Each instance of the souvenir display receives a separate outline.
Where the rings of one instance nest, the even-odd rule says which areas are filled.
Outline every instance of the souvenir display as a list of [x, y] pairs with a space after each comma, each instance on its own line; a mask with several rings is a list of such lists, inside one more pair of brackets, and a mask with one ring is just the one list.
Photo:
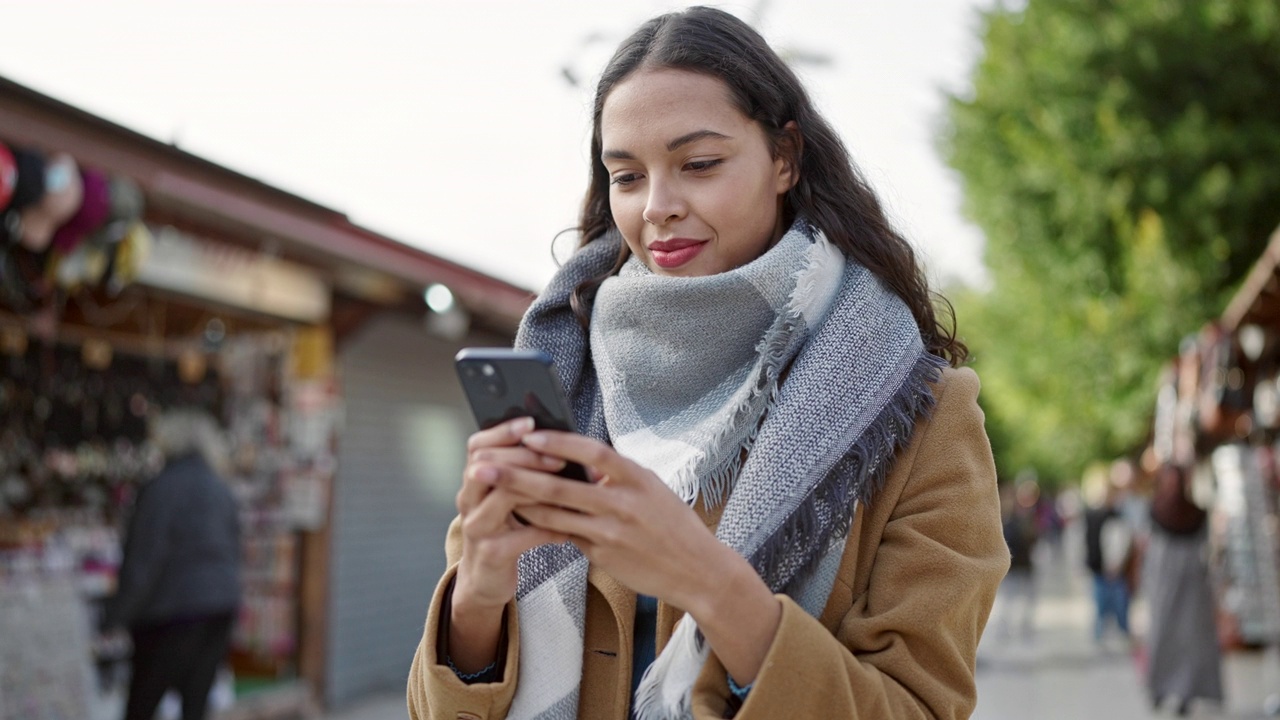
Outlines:
[[0, 720], [79, 720], [93, 716], [90, 706], [93, 679], [90, 663], [90, 630], [76, 586], [66, 572], [46, 572], [39, 568], [10, 566], [0, 569], [0, 636], [5, 640], [0, 645]]
[[0, 307], [25, 313], [54, 301], [55, 291], [75, 292], [105, 287], [113, 296], [133, 281], [151, 251], [151, 235], [142, 221], [145, 200], [138, 185], [127, 177], [107, 174], [90, 167], [81, 167], [66, 153], [45, 154], [38, 150], [11, 145], [0, 140]]
[[[333, 375], [333, 344], [326, 328], [270, 330], [269, 311], [261, 308], [237, 330], [229, 318], [211, 317], [226, 307], [203, 307], [181, 287], [125, 291], [158, 262], [141, 187], [134, 179], [87, 165], [58, 148], [21, 146], [0, 136], [0, 719], [117, 718], [122, 712], [132, 650], [128, 633], [101, 628], [106, 604], [115, 591], [127, 517], [140, 485], [160, 470], [163, 458], [148, 438], [148, 419], [160, 410], [194, 405], [214, 415], [225, 434], [234, 465], [225, 478], [239, 502], [244, 555], [242, 608], [234, 630], [227, 677], [259, 684], [297, 679], [303, 532], [321, 530], [328, 516], [342, 403]], [[327, 288], [317, 283], [323, 301], [328, 302]]]
[[[126, 634], [102, 635], [96, 631], [120, 565], [123, 521], [139, 483], [160, 469], [160, 459], [147, 440], [147, 417], [156, 407], [200, 406], [215, 415], [225, 429], [234, 464], [228, 480], [241, 504], [244, 557], [244, 604], [233, 636], [232, 669], [236, 676], [280, 680], [297, 675], [300, 529], [317, 527], [325, 522], [328, 490], [336, 464], [332, 455], [339, 407], [333, 381], [310, 380], [295, 389], [288, 374], [290, 341], [282, 332], [234, 337], [220, 321], [214, 329], [216, 353], [201, 354], [199, 373], [179, 362], [185, 355], [142, 357], [121, 353], [103, 340], [88, 339], [79, 346], [53, 345], [5, 324], [0, 331], [0, 589], [11, 589], [21, 575], [25, 595], [0, 595], [0, 719], [99, 717], [117, 710], [124, 693], [130, 649]], [[57, 655], [41, 652], [39, 642], [53, 647], [55, 627]], [[44, 657], [38, 666], [17, 658]], [[9, 632], [11, 623], [22, 623], [23, 632]]]
[[1218, 581], [1223, 609], [1234, 619], [1236, 639], [1243, 644], [1256, 645], [1280, 642], [1280, 583], [1277, 553], [1268, 515], [1275, 502], [1269, 491], [1269, 478], [1264, 478], [1264, 469], [1270, 465], [1269, 459], [1257, 456], [1260, 451], [1270, 452], [1270, 448], [1253, 448], [1239, 443], [1217, 447], [1211, 457], [1217, 488], [1217, 510], [1221, 519], [1214, 540], [1220, 557], [1217, 564]]

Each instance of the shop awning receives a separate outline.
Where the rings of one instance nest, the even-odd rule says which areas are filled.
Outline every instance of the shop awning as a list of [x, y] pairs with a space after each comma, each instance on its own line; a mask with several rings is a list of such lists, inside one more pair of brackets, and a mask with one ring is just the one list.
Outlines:
[[1276, 229], [1264, 251], [1223, 313], [1222, 322], [1227, 332], [1233, 332], [1243, 325], [1251, 324], [1280, 329], [1280, 228]]
[[533, 297], [533, 292], [400, 242], [352, 223], [345, 215], [206, 160], [0, 77], [0, 126], [7, 141], [71, 153], [80, 162], [132, 177], [146, 192], [149, 212], [196, 225], [224, 239], [300, 261], [328, 271], [338, 287], [369, 287], [374, 295], [380, 280], [389, 279], [416, 293], [432, 283], [446, 284], [469, 311], [501, 327], [514, 328]]

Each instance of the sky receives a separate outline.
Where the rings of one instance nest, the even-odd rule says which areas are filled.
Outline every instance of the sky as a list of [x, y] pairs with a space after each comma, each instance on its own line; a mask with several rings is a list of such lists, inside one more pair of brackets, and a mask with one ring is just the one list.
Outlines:
[[[6, 31], [0, 46], [0, 74], [75, 106], [341, 212], [362, 226], [533, 290], [541, 288], [574, 245], [572, 234], [556, 235], [575, 224], [587, 177], [591, 87], [615, 45], [646, 18], [689, 3], [585, 0], [478, 0], [471, 2], [307, 1], [0, 1]], [[987, 277], [981, 261], [982, 233], [961, 217], [961, 187], [936, 150], [948, 92], [964, 94], [979, 51], [978, 10], [993, 0], [755, 0], [715, 5], [755, 23], [772, 45], [796, 56], [827, 56], [828, 64], [794, 64], [819, 107], [841, 135], [897, 225], [920, 251], [935, 282], [983, 285]]]

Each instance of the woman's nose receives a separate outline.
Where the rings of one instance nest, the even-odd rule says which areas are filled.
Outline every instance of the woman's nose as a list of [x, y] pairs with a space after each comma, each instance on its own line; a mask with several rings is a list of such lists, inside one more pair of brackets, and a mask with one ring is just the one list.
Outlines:
[[686, 213], [686, 205], [676, 188], [667, 182], [659, 182], [651, 180], [648, 198], [642, 217], [648, 223], [654, 225], [662, 225], [671, 221], [679, 219]]

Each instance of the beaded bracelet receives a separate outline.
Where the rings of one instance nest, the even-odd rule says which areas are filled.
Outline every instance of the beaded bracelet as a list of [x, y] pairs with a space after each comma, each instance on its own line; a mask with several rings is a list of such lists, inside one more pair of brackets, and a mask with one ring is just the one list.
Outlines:
[[496, 660], [483, 669], [473, 673], [463, 673], [454, 663], [451, 657], [446, 656], [446, 661], [447, 665], [456, 675], [461, 680], [465, 683], [470, 684], [477, 681], [493, 672], [496, 668], [497, 663]]
[[751, 683], [743, 687], [739, 687], [731, 676], [727, 674], [728, 686], [732, 694], [741, 701], [745, 701], [749, 692], [755, 683]]

